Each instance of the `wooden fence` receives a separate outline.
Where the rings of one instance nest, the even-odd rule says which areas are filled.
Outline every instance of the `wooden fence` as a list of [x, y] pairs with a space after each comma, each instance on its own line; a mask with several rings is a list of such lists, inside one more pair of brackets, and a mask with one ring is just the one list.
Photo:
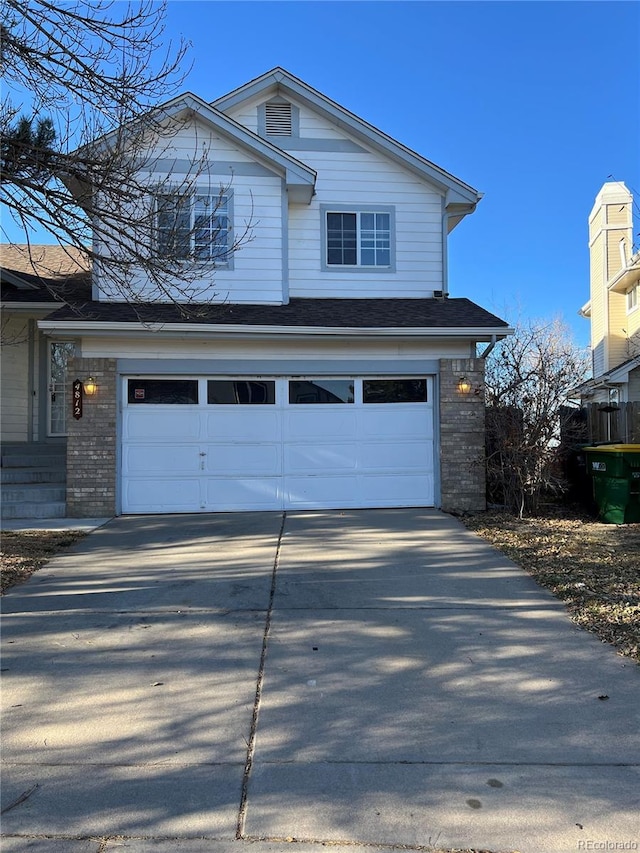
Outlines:
[[611, 442], [635, 444], [640, 444], [640, 401], [610, 405], [599, 403], [591, 403], [579, 409], [564, 408], [561, 413], [562, 431], [562, 445], [567, 446], [589, 443]]

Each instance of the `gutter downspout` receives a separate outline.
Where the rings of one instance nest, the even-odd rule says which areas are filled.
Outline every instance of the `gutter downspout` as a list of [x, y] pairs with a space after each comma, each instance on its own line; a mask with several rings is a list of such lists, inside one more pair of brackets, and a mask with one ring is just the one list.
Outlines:
[[491, 341], [483, 353], [478, 356], [479, 358], [486, 359], [490, 354], [493, 350], [496, 345], [497, 341], [497, 335], [492, 333]]
[[448, 278], [448, 226], [449, 214], [446, 210], [446, 196], [442, 196], [442, 207], [443, 211], [442, 216], [442, 294], [443, 298], [449, 297]]

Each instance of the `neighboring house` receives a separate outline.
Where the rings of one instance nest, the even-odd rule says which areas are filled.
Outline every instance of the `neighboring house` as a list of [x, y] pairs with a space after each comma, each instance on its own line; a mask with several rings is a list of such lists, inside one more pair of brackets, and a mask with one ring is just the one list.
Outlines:
[[[98, 267], [89, 275], [81, 264], [73, 276], [51, 264], [52, 247], [38, 247], [43, 255], [30, 270], [14, 252], [3, 255], [3, 306], [17, 341], [3, 365], [3, 430], [6, 441], [66, 445], [66, 511], [69, 516], [100, 516], [123, 513], [425, 506], [462, 511], [484, 508], [484, 360], [475, 356], [478, 342], [492, 343], [513, 332], [504, 321], [465, 298], [450, 298], [447, 279], [447, 235], [480, 201], [479, 192], [381, 132], [278, 67], [211, 104], [187, 93], [162, 107], [169, 120], [186, 120], [175, 143], [186, 159], [162, 157], [150, 170], [150, 189], [169, 161], [177, 187], [189, 166], [188, 152], [205, 139], [211, 153], [207, 187], [168, 202], [196, 217], [212, 186], [227, 186], [211, 242], [232, 241], [233, 229], [252, 217], [252, 238], [201, 283], [213, 298], [195, 315], [186, 316], [169, 297], [159, 301], [149, 285], [149, 301], [134, 306], [118, 301]], [[65, 305], [54, 310], [41, 279], [52, 288], [74, 288]], [[179, 252], [179, 241], [163, 238], [163, 206], [157, 208], [158, 247]], [[81, 417], [72, 417], [72, 382], [84, 382]], [[198, 252], [208, 252], [207, 235], [200, 233]], [[87, 395], [89, 377], [98, 387]], [[18, 343], [20, 323], [27, 332]]]
[[584, 403], [601, 403], [606, 405], [640, 401], [640, 252], [634, 252], [633, 229], [633, 197], [623, 182], [612, 182], [604, 184], [597, 196], [589, 221], [590, 278], [590, 299], [579, 313], [589, 320], [591, 328], [592, 378], [575, 390]]

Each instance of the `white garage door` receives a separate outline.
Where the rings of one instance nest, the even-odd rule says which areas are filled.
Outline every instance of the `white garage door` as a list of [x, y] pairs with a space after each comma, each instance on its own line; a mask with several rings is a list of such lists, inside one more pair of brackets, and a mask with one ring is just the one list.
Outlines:
[[125, 377], [122, 435], [122, 511], [129, 513], [427, 506], [434, 504], [433, 394], [431, 377], [363, 378], [191, 378]]

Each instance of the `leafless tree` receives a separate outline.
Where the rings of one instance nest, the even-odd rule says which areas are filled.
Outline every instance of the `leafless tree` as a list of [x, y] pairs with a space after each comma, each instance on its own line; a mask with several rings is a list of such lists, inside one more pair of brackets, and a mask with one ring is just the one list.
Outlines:
[[[193, 120], [188, 112], [170, 116], [156, 104], [170, 102], [184, 77], [187, 45], [165, 41], [165, 4], [150, 0], [127, 3], [108, 0], [3, 0], [0, 24], [0, 60], [6, 87], [0, 110], [0, 132], [3, 136], [0, 202], [19, 228], [28, 247], [35, 229], [44, 229], [60, 245], [85, 250], [112, 299], [132, 303], [169, 300], [186, 306], [211, 298], [212, 273], [251, 236], [251, 216], [228, 236], [225, 210], [221, 210], [232, 176], [222, 183], [211, 176], [208, 138], [196, 139], [185, 168], [185, 153], [176, 154], [175, 143], [182, 127]], [[184, 201], [198, 193], [200, 209], [185, 219]], [[197, 236], [206, 231], [209, 248], [205, 251]], [[179, 170], [170, 168], [179, 155], [182, 160]]]
[[548, 490], [559, 486], [558, 451], [562, 412], [567, 407], [568, 393], [587, 377], [589, 360], [587, 351], [574, 344], [570, 329], [558, 318], [547, 321], [531, 321], [518, 324], [514, 335], [503, 340], [488, 360], [486, 367], [487, 431], [487, 476], [490, 499], [503, 504], [521, 517], [538, 509], [541, 499]]

